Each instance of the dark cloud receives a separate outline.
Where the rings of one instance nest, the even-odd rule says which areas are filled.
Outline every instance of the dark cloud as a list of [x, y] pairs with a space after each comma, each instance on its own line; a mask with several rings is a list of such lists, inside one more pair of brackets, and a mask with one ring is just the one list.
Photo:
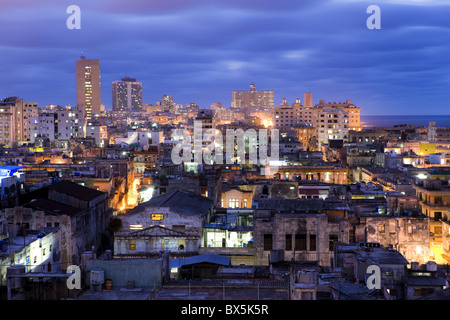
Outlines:
[[50, 103], [66, 105], [75, 103], [75, 60], [83, 50], [89, 58], [100, 58], [102, 73], [102, 99], [108, 108], [111, 104], [111, 82], [120, 79], [126, 73], [144, 83], [144, 103], [154, 103], [164, 94], [173, 95], [178, 103], [198, 102], [203, 108], [218, 100], [229, 106], [232, 90], [245, 89], [253, 81], [259, 89], [274, 89], [277, 104], [285, 96], [291, 104], [295, 98], [302, 98], [305, 91], [313, 92], [314, 100], [341, 101], [349, 99], [362, 107], [365, 114], [395, 113], [424, 113], [424, 103], [431, 104], [437, 113], [446, 113], [449, 96], [449, 60], [450, 6], [410, 6], [389, 3], [401, 1], [385, 1], [382, 5], [382, 30], [370, 30], [366, 28], [368, 2], [336, 1], [329, 0], [313, 1], [284, 0], [280, 1], [234, 0], [221, 1], [199, 0], [140, 0], [76, 1], [82, 11], [82, 30], [70, 30], [66, 29], [66, 8], [74, 2], [66, 0], [19, 0], [0, 7], [1, 67], [7, 76], [0, 80], [0, 96], [20, 96], [43, 105]]

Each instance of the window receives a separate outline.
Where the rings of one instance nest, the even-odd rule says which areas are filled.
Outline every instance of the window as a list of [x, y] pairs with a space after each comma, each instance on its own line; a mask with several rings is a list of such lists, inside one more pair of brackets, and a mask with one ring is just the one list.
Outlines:
[[378, 227], [378, 232], [383, 233], [385, 232], [385, 225], [383, 224], [379, 224]]
[[163, 220], [164, 216], [163, 214], [152, 214], [152, 220]]
[[295, 237], [295, 250], [306, 250], [306, 234], [296, 234]]
[[264, 234], [264, 251], [267, 251], [272, 250], [273, 247], [272, 234]]
[[136, 240], [129, 240], [129, 249], [132, 250], [136, 250]]
[[329, 251], [333, 251], [334, 250], [334, 246], [335, 246], [338, 240], [338, 235], [334, 234], [330, 234], [329, 237]]
[[442, 212], [434, 212], [434, 220], [437, 221], [441, 220], [442, 218]]
[[437, 235], [441, 235], [442, 233], [442, 227], [438, 226], [434, 227], [434, 234]]
[[229, 199], [229, 208], [239, 208], [239, 200], [237, 199]]
[[316, 251], [316, 235], [314, 234], [310, 234], [310, 249], [308, 250], [312, 251]]
[[290, 234], [286, 234], [285, 237], [285, 250], [287, 251], [291, 251], [292, 249], [292, 235]]

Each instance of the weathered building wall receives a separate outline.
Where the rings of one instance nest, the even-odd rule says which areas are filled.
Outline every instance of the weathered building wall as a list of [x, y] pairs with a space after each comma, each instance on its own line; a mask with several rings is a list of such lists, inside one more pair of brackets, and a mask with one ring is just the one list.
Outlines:
[[[235, 189], [233, 189], [222, 193], [221, 198], [221, 202], [220, 206], [224, 208], [251, 208], [252, 206], [253, 192], [249, 191], [243, 191]], [[232, 200], [237, 200], [237, 202], [236, 202]]]
[[[272, 235], [272, 250], [280, 249], [284, 250], [284, 261], [290, 261], [295, 256], [295, 261], [316, 261], [323, 266], [330, 266], [333, 255], [333, 250], [330, 250], [330, 235], [335, 235], [339, 241], [347, 243], [349, 238], [348, 225], [348, 221], [344, 220], [339, 222], [333, 223], [328, 222], [328, 217], [324, 214], [276, 214], [271, 220], [256, 219], [254, 223], [254, 245], [256, 249], [256, 260], [258, 264], [268, 265], [270, 250], [264, 247], [264, 235]], [[303, 235], [303, 240], [296, 240], [296, 235]], [[304, 243], [302, 248], [299, 242]]]
[[[25, 265], [25, 272], [59, 272], [63, 269], [61, 263], [61, 249], [60, 245], [61, 239], [61, 229], [56, 230], [51, 232], [42, 237], [32, 236], [32, 242], [24, 246], [8, 255], [4, 256], [0, 261], [0, 283], [2, 286], [6, 285], [6, 269], [12, 265]], [[15, 241], [19, 243], [23, 240], [19, 237]], [[10, 250], [17, 246], [18, 245], [12, 245]]]
[[367, 242], [377, 242], [385, 246], [391, 245], [405, 257], [410, 262], [415, 261], [422, 264], [428, 262], [430, 253], [429, 220], [427, 217], [366, 217], [365, 222], [367, 233]]
[[[65, 270], [72, 262], [72, 258], [75, 252], [74, 247], [76, 236], [72, 228], [73, 228], [72, 219], [66, 215], [48, 215], [43, 211], [35, 211], [31, 208], [17, 207], [12, 208], [6, 208], [0, 211], [0, 218], [6, 218], [9, 224], [17, 226], [18, 225], [28, 225], [28, 229], [33, 230], [38, 230], [45, 227], [60, 227], [60, 244], [62, 269]], [[13, 230], [9, 231], [13, 233]]]
[[[201, 236], [204, 219], [200, 214], [196, 215], [182, 215], [172, 211], [167, 207], [146, 207], [144, 211], [128, 215], [117, 216], [122, 220], [122, 229], [126, 230], [130, 229], [130, 225], [142, 225], [144, 229], [154, 225], [161, 225], [172, 230], [174, 226], [184, 226], [184, 230], [179, 230], [185, 232], [192, 232]], [[159, 215], [162, 214], [164, 218], [156, 220], [152, 218], [152, 215]]]
[[[104, 275], [105, 279], [112, 279], [112, 287], [126, 287], [128, 281], [134, 281], [136, 287], [144, 287], [153, 288], [154, 286], [159, 287], [163, 284], [163, 259], [127, 259], [101, 260], [93, 259], [86, 261], [86, 271], [88, 272], [94, 269], [100, 269], [104, 270]], [[87, 278], [87, 285], [89, 285], [89, 275]]]
[[[128, 256], [144, 255], [152, 253], [156, 253], [164, 250], [169, 251], [172, 253], [176, 253], [197, 252], [199, 247], [199, 238], [193, 237], [150, 237], [129, 235], [127, 236], [116, 237], [114, 241], [114, 254], [117, 255], [130, 255]], [[135, 246], [133, 250], [131, 244]], [[182, 249], [179, 247], [182, 246]]]

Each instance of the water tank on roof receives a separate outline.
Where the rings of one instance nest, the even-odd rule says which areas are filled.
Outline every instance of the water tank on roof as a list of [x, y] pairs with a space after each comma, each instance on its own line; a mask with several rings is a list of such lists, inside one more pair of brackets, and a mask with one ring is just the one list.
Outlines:
[[90, 275], [91, 275], [90, 279], [90, 283], [93, 284], [103, 284], [104, 282], [104, 270], [99, 268], [100, 269], [95, 269], [91, 270]]
[[90, 272], [90, 286], [91, 290], [96, 291], [100, 291], [104, 282], [104, 270], [99, 268], [97, 269], [92, 269]]

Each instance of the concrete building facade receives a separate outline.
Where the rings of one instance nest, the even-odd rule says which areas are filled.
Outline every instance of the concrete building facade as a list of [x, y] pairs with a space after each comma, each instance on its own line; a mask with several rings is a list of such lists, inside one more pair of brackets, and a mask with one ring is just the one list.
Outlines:
[[112, 84], [112, 91], [113, 111], [142, 111], [142, 82], [137, 82], [136, 79], [126, 77], [121, 79], [121, 81], [114, 81]]
[[273, 90], [263, 90], [257, 91], [255, 85], [251, 83], [249, 91], [245, 91], [233, 90], [232, 95], [231, 108], [258, 108], [262, 109], [271, 108], [274, 106], [274, 95]]
[[86, 118], [90, 120], [95, 114], [100, 114], [101, 110], [101, 79], [99, 59], [88, 59], [84, 56], [82, 56], [76, 60], [76, 75], [77, 97], [77, 107], [80, 107], [83, 111]]

